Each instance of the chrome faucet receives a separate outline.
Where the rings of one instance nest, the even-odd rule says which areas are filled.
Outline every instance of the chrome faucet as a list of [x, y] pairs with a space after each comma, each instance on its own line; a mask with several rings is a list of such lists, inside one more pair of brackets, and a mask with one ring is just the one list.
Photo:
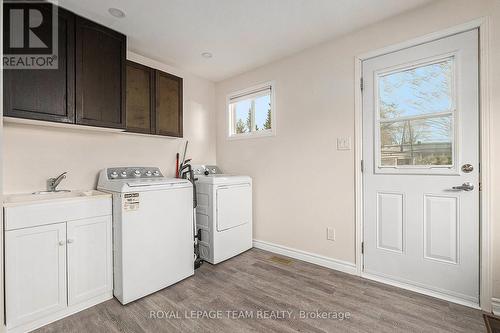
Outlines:
[[65, 179], [66, 177], [67, 172], [65, 172], [54, 178], [49, 178], [47, 181], [47, 192], [58, 192], [67, 191], [65, 190], [57, 190], [57, 186], [61, 183], [61, 181]]

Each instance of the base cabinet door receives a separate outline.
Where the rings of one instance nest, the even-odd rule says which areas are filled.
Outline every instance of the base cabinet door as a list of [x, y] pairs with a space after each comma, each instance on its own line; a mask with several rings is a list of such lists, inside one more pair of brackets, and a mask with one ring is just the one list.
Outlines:
[[67, 222], [68, 288], [68, 302], [70, 306], [90, 299], [112, 290], [112, 253], [111, 216], [98, 217]]
[[15, 230], [5, 232], [5, 263], [6, 321], [9, 328], [33, 321], [61, 310], [67, 308], [66, 267], [66, 222], [42, 226]]

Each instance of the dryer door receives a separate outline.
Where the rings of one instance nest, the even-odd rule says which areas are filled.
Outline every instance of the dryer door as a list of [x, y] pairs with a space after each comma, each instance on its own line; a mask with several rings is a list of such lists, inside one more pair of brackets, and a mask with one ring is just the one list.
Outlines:
[[223, 231], [229, 229], [251, 222], [252, 214], [252, 193], [250, 184], [238, 184], [240, 185], [221, 186], [216, 189], [217, 224], [217, 231]]

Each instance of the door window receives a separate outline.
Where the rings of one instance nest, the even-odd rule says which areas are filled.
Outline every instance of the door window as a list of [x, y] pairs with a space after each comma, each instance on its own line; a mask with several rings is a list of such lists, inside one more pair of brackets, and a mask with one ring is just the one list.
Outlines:
[[377, 125], [377, 156], [379, 172], [387, 168], [406, 169], [452, 168], [455, 164], [455, 108], [454, 55], [429, 62], [416, 64], [395, 70], [376, 73], [377, 93], [376, 91], [377, 107], [376, 119]]

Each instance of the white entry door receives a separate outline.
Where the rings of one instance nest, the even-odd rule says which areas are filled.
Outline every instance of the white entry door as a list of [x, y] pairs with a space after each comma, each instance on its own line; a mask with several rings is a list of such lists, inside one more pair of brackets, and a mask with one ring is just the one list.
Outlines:
[[364, 268], [365, 274], [443, 298], [469, 304], [479, 304], [479, 159], [478, 44], [478, 30], [473, 30], [363, 61], [364, 90], [363, 96]]

